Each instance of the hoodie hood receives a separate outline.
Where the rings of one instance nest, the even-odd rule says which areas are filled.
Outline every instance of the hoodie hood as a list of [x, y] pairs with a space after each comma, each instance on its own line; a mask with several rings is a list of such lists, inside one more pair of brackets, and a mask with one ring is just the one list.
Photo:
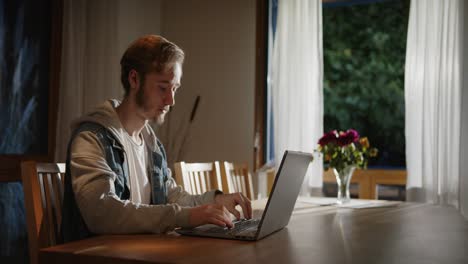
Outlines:
[[[72, 122], [71, 127], [72, 131], [76, 130], [82, 123], [88, 123], [86, 122], [96, 123], [104, 127], [113, 134], [119, 143], [122, 144], [126, 131], [121, 123], [119, 118], [115, 109], [122, 103], [118, 100], [114, 99], [110, 99], [97, 107], [93, 110]], [[146, 143], [150, 150], [155, 151], [159, 149], [154, 131], [153, 130], [147, 122], [141, 132], [144, 139]]]

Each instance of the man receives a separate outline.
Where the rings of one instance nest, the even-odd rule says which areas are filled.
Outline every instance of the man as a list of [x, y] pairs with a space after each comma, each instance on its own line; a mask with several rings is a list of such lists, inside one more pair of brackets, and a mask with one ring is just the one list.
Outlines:
[[191, 195], [175, 184], [167, 167], [165, 150], [147, 122], [154, 121], [162, 124], [165, 115], [174, 104], [174, 96], [180, 85], [184, 53], [178, 46], [159, 36], [149, 35], [138, 39], [127, 49], [121, 60], [121, 79], [125, 92], [123, 101], [110, 100], [74, 122], [72, 126], [73, 132], [68, 149], [62, 228], [64, 242], [80, 239], [95, 234], [162, 233], [178, 227], [193, 227], [209, 223], [221, 226], [232, 227], [230, 212], [240, 219], [240, 213], [234, 208], [239, 204], [245, 216], [251, 219], [252, 211], [250, 202], [242, 193], [224, 194], [219, 191], [211, 191], [201, 195]]

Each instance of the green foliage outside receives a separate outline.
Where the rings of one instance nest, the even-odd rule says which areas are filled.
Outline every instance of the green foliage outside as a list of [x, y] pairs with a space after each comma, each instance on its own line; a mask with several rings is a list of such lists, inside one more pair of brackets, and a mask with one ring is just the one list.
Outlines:
[[394, 166], [401, 167], [405, 166], [404, 105], [404, 69], [406, 46], [407, 28], [409, 13], [409, 0], [396, 0], [338, 7], [324, 7], [323, 12], [324, 84], [324, 126], [325, 132], [335, 129], [344, 131], [350, 128], [354, 128], [363, 136], [367, 136], [373, 146], [379, 149], [379, 155], [377, 159], [370, 162], [370, 166]]

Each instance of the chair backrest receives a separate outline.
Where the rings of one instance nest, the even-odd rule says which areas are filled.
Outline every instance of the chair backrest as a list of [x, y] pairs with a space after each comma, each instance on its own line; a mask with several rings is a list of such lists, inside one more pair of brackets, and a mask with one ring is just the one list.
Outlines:
[[38, 255], [39, 249], [55, 245], [60, 242], [60, 227], [62, 214], [61, 209], [63, 202], [65, 163], [37, 163], [33, 161], [26, 161], [21, 163], [21, 172], [27, 221], [29, 250], [31, 263], [38, 263]]
[[186, 191], [192, 194], [201, 194], [207, 191], [217, 189], [222, 191], [221, 177], [220, 166], [218, 161], [213, 162], [203, 163], [192, 163], [178, 162], [174, 164], [175, 174], [175, 179], [178, 184], [183, 186]]
[[254, 200], [254, 193], [252, 181], [252, 177], [249, 171], [247, 164], [239, 164], [228, 162], [224, 162], [224, 166], [223, 183], [225, 187], [229, 193], [240, 192], [247, 196], [250, 200]]

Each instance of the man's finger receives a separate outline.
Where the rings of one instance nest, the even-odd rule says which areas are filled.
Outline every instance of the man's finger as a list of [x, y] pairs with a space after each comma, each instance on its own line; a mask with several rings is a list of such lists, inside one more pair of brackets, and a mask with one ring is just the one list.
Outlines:
[[221, 209], [220, 209], [216, 211], [217, 215], [217, 216], [222, 218], [222, 221], [224, 221], [228, 227], [233, 227], [233, 226], [232, 222], [230, 218], [229, 211], [225, 208], [227, 207], [222, 206]]
[[241, 193], [239, 193], [235, 198], [236, 203], [240, 205], [241, 207], [245, 218], [251, 218], [249, 217], [251, 214], [251, 209], [250, 212], [247, 206], [247, 201], [251, 202]]
[[227, 225], [223, 220], [219, 219], [215, 216], [208, 218], [208, 222], [212, 224], [214, 224], [222, 227], [226, 227]]
[[221, 215], [218, 216], [221, 217], [222, 217], [224, 222], [225, 222], [228, 227], [232, 228], [233, 226], [233, 224], [229, 216], [229, 211], [228, 213], [226, 209]]
[[246, 200], [246, 206], [248, 213], [247, 212], [248, 216], [247, 218], [250, 219], [252, 218], [252, 211], [251, 202], [247, 197]]
[[206, 212], [208, 215], [208, 219], [216, 218], [217, 219], [224, 222], [225, 221], [220, 218], [223, 218], [225, 207], [221, 205], [217, 205], [213, 206], [210, 206]]
[[232, 213], [236, 218], [238, 220], [240, 220], [241, 214], [240, 216], [240, 212], [235, 209], [235, 207], [230, 207], [228, 210], [228, 212]]
[[224, 210], [219, 210], [217, 209], [212, 212], [210, 217], [209, 218], [209, 222], [220, 226], [226, 227], [226, 226], [231, 228], [232, 227], [233, 227], [232, 221], [227, 217], [226, 216]]
[[254, 217], [252, 215], [252, 209], [251, 200], [246, 197], [245, 198], [246, 204], [249, 216], [249, 218], [250, 218]]

